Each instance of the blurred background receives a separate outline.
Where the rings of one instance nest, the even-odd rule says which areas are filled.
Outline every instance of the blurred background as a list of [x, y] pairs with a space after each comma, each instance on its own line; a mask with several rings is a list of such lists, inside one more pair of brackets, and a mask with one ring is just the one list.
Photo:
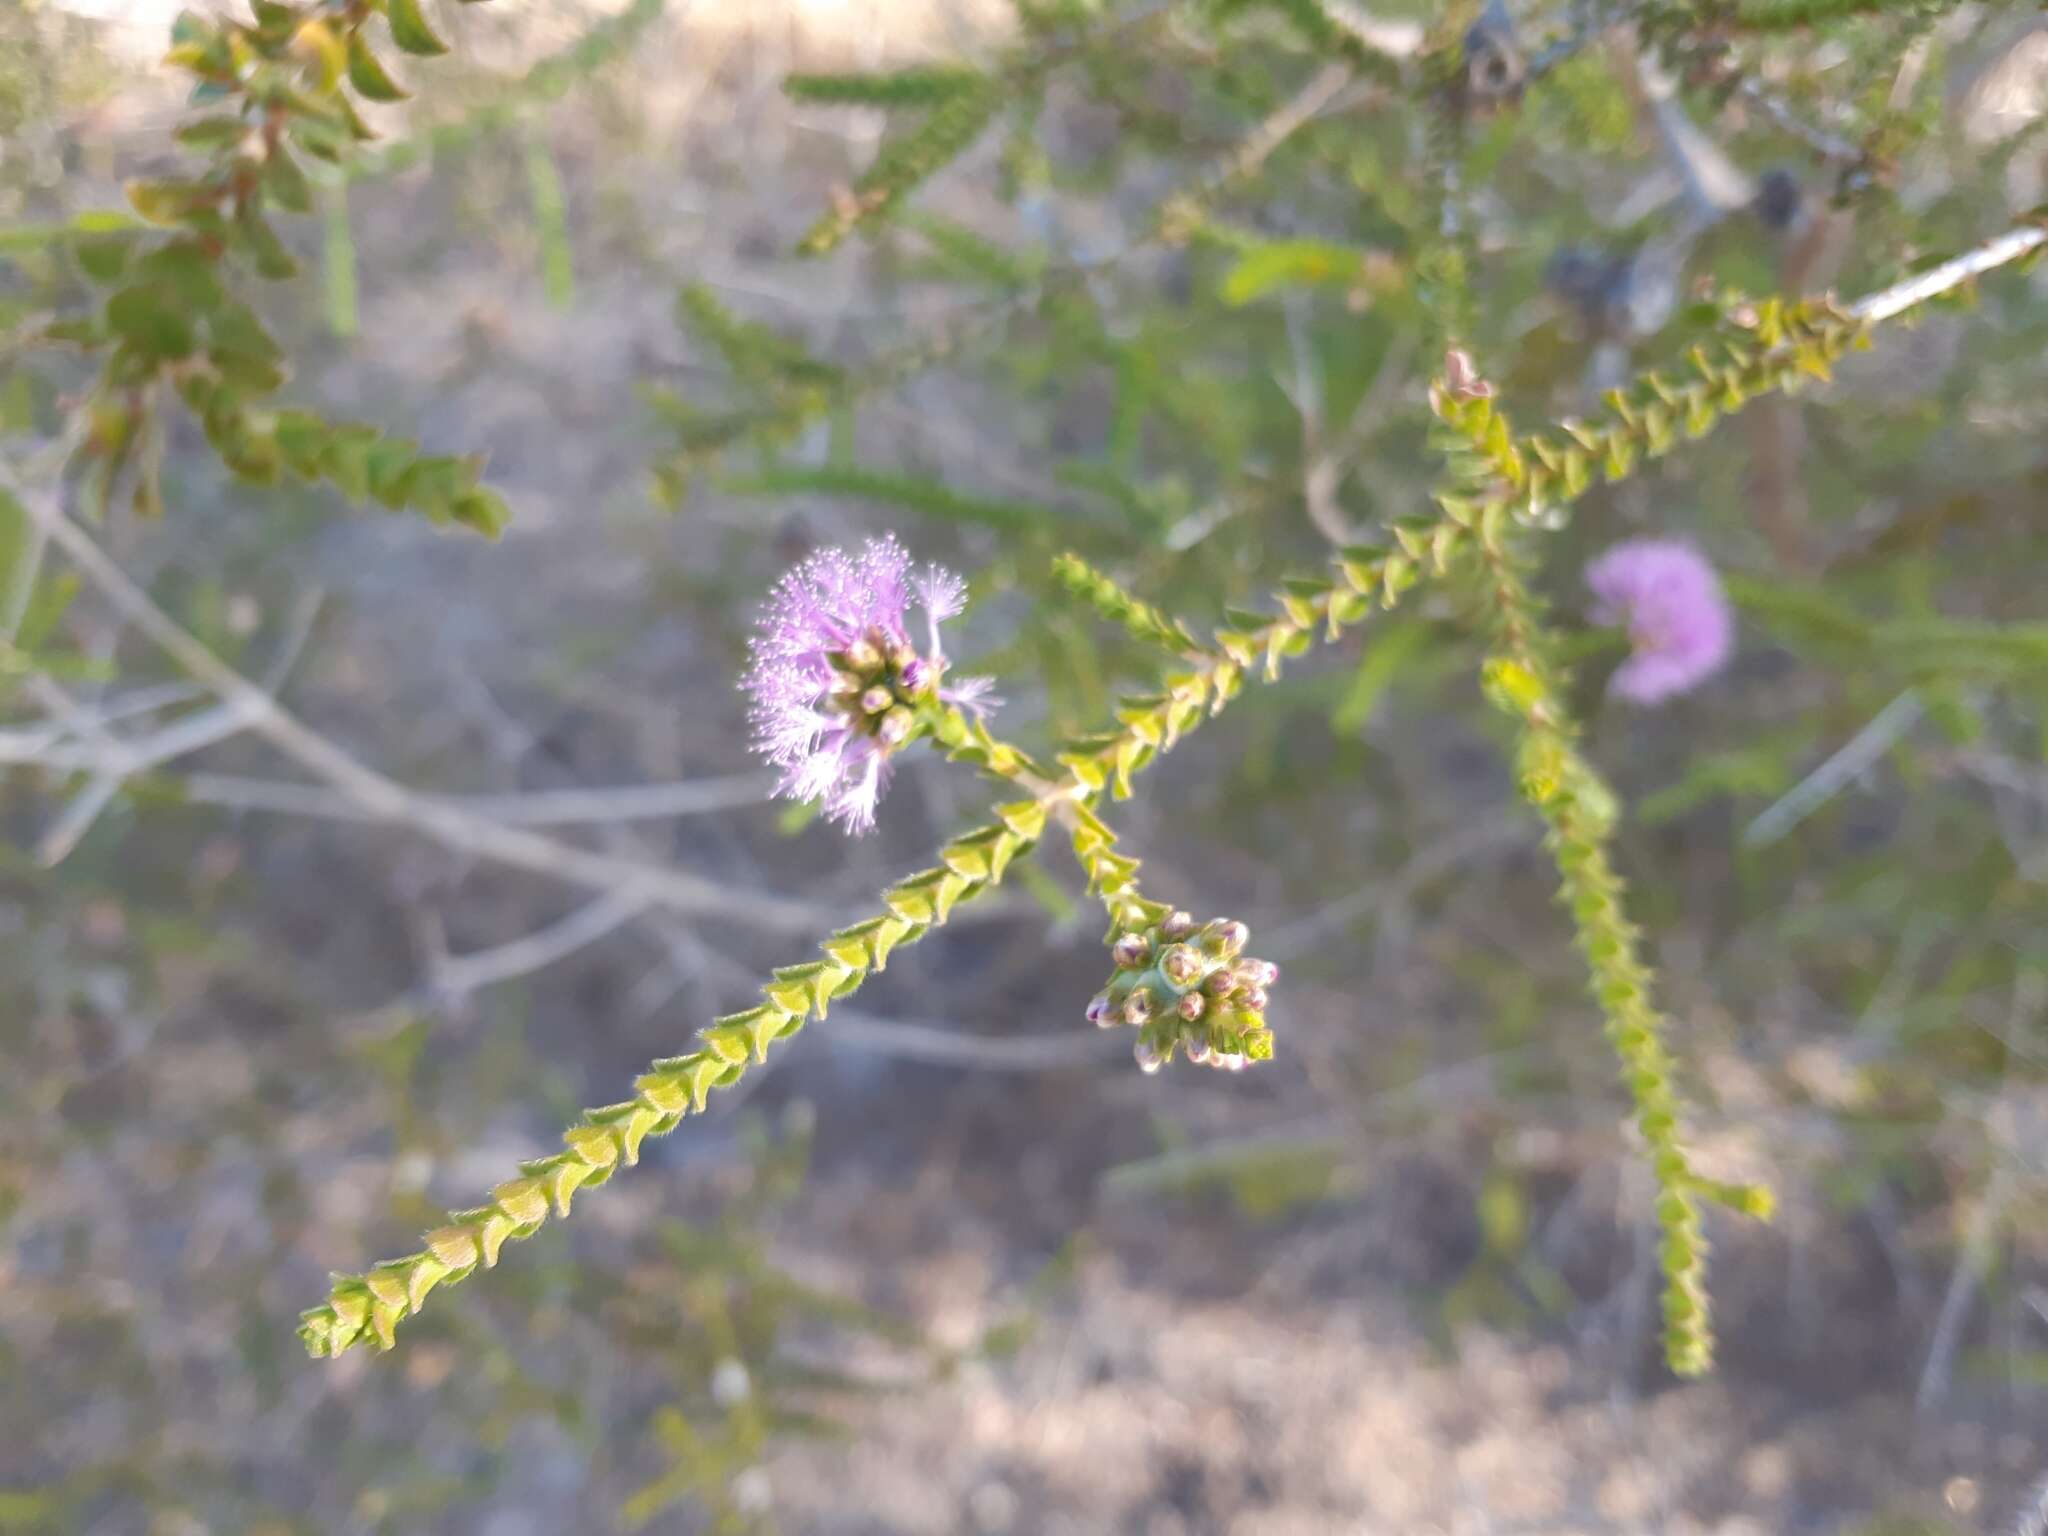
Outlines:
[[[813, 942], [772, 896], [848, 921], [986, 805], [972, 778], [920, 760], [859, 842], [762, 795], [735, 683], [756, 598], [805, 548], [889, 529], [974, 582], [956, 654], [1000, 679], [1007, 734], [1034, 747], [1095, 725], [1152, 664], [1054, 590], [1049, 557], [1070, 546], [1197, 623], [1423, 501], [1439, 470], [1426, 435], [1439, 170], [1470, 230], [1469, 337], [1525, 426], [1591, 408], [1600, 387], [1683, 351], [1695, 283], [1861, 293], [2048, 197], [2048, 24], [2025, 6], [1914, 7], [1695, 58], [1674, 85], [1574, 6], [1489, 13], [1450, 105], [1410, 65], [1428, 6], [1024, 6], [991, 0], [503, 0], [432, 12], [453, 53], [403, 64], [416, 95], [283, 232], [305, 270], [255, 295], [293, 364], [286, 400], [487, 458], [515, 519], [501, 542], [227, 476], [189, 421], [169, 431], [161, 521], [111, 512], [95, 536], [179, 623], [332, 742], [410, 787], [718, 883], [710, 910], [641, 913], [365, 819], [247, 736], [142, 760], [94, 816], [71, 815], [79, 778], [20, 752], [0, 794], [0, 1532], [825, 1532], [2039, 1534], [2048, 1522], [2048, 536], [2048, 286], [2021, 273], [1880, 342], [1826, 389], [1763, 403], [1618, 491], [1594, 491], [1537, 576], [1572, 644], [1589, 749], [1631, 804], [1618, 852], [1658, 964], [1707, 1170], [1776, 1186], [1774, 1225], [1710, 1218], [1720, 1369], [1682, 1386], [1659, 1363], [1649, 1196], [1534, 817], [1515, 799], [1503, 730], [1473, 686], [1484, 628], [1450, 588], [1299, 664], [1173, 753], [1116, 821], [1159, 895], [1245, 920], [1283, 968], [1270, 1069], [1146, 1078], [1080, 1015], [1105, 972], [1098, 911], [1054, 845], [598, 1193], [408, 1324], [395, 1353], [306, 1361], [297, 1312], [497, 1181]], [[185, 92], [158, 64], [175, 7], [152, 0], [13, 0], [0, 14], [0, 223], [17, 232], [120, 201], [123, 178], [173, 169]], [[786, 74], [1027, 55], [1053, 12], [1080, 35], [896, 221], [821, 258], [794, 249], [898, 129], [876, 108], [791, 99]], [[1642, 531], [1691, 537], [1719, 563], [1741, 615], [1737, 662], [1700, 693], [1653, 713], [1604, 700], [1619, 642], [1586, 623], [1584, 558]], [[70, 660], [54, 682], [145, 743], [209, 702], [89, 589], [45, 626]], [[86, 376], [61, 355], [0, 353], [0, 432], [35, 449]], [[79, 273], [0, 231], [0, 321], [79, 302]], [[1327, 69], [1298, 32], [1307, 11], [1372, 34], [1395, 82]], [[7, 675], [11, 727], [49, 708]]]

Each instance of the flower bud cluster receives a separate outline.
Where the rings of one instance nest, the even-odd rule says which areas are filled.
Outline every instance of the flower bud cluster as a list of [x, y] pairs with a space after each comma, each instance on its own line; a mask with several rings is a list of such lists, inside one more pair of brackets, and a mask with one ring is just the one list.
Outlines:
[[1109, 946], [1116, 968], [1105, 988], [1089, 1003], [1086, 1017], [1100, 1028], [1127, 1026], [1140, 1030], [1133, 1052], [1142, 1071], [1156, 1072], [1179, 1051], [1196, 1064], [1234, 1072], [1273, 1055], [1273, 1036], [1263, 1017], [1280, 971], [1274, 963], [1244, 955], [1250, 932], [1242, 922], [1219, 918], [1200, 925], [1186, 912], [1175, 911], [1156, 917], [1134, 905], [1119, 915]]
[[923, 657], [909, 642], [894, 638], [875, 626], [841, 650], [828, 654], [832, 669], [826, 708], [855, 733], [875, 738], [885, 749], [901, 745], [917, 726], [916, 703], [934, 692], [944, 661]]

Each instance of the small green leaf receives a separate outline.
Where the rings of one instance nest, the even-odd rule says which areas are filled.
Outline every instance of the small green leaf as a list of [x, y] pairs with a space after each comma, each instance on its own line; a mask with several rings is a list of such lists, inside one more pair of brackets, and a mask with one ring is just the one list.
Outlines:
[[374, 428], [363, 426], [345, 426], [332, 429], [322, 455], [322, 467], [326, 476], [347, 499], [360, 503], [370, 496], [369, 453], [380, 437]]
[[395, 82], [369, 47], [359, 29], [349, 39], [347, 73], [352, 86], [367, 100], [382, 103], [389, 103], [406, 99], [408, 93]]
[[28, 513], [12, 495], [0, 488], [0, 646], [12, 640], [24, 614], [40, 567], [40, 551]]
[[281, 411], [277, 416], [273, 434], [288, 468], [301, 479], [309, 480], [319, 478], [330, 435], [326, 426], [318, 417], [303, 411]]
[[447, 46], [433, 31], [425, 20], [417, 0], [387, 0], [386, 8], [393, 39], [401, 50], [417, 56], [435, 56], [447, 52]]
[[253, 203], [245, 204], [234, 225], [235, 236], [240, 247], [250, 258], [259, 275], [272, 280], [286, 280], [298, 272], [298, 263]]
[[208, 353], [223, 383], [250, 394], [266, 394], [279, 387], [287, 376], [280, 349], [245, 304], [226, 304], [210, 316]]
[[247, 121], [237, 116], [217, 115], [199, 119], [181, 126], [175, 130], [173, 136], [176, 142], [191, 148], [206, 150], [223, 148], [240, 142], [250, 134], [251, 126]]
[[283, 470], [283, 454], [274, 436], [267, 432], [249, 430], [246, 415], [241, 422], [242, 430], [219, 448], [224, 463], [239, 477], [257, 484], [270, 485], [277, 483]]
[[32, 653], [39, 651], [49, 642], [63, 616], [82, 589], [82, 579], [70, 571], [51, 577], [46, 577], [31, 588], [16, 633], [16, 644], [24, 651]]
[[451, 457], [419, 457], [403, 472], [403, 501], [435, 521], [444, 521], [452, 517], [452, 501], [474, 487], [476, 472], [473, 461]]
[[[332, 92], [348, 63], [347, 49], [332, 27], [320, 19], [312, 18], [298, 26], [291, 45], [292, 51], [309, 64], [320, 93]], [[285, 17], [289, 18], [292, 13], [286, 10]]]
[[72, 250], [79, 267], [91, 281], [105, 285], [119, 282], [137, 242], [132, 235], [108, 234], [78, 237], [73, 241]]
[[417, 444], [407, 439], [380, 439], [370, 445], [365, 456], [369, 495], [387, 508], [397, 511], [407, 500], [409, 478], [418, 462]]
[[172, 44], [179, 46], [209, 43], [217, 34], [213, 25], [207, 18], [189, 9], [179, 11], [171, 29]]
[[129, 203], [142, 218], [154, 224], [169, 226], [180, 222], [197, 209], [208, 206], [213, 202], [206, 188], [194, 182], [137, 180], [128, 183], [125, 190]]
[[449, 514], [452, 520], [494, 539], [500, 536], [511, 520], [510, 510], [502, 497], [488, 488], [478, 486], [456, 497], [449, 505]]
[[194, 330], [175, 294], [168, 286], [155, 284], [131, 284], [117, 291], [107, 302], [106, 319], [112, 331], [144, 358], [157, 361], [189, 356], [197, 343]]
[[171, 289], [187, 313], [194, 318], [213, 312], [225, 302], [216, 262], [198, 241], [188, 238], [179, 238], [160, 245], [135, 264], [133, 278]]
[[282, 207], [291, 212], [304, 213], [312, 209], [312, 189], [305, 175], [286, 149], [280, 144], [271, 151], [264, 168], [264, 185], [270, 196]]
[[1381, 254], [1318, 241], [1304, 240], [1262, 243], [1245, 252], [1224, 279], [1219, 293], [1225, 303], [1234, 307], [1245, 305], [1279, 288], [1342, 282], [1354, 286], [1384, 286], [1390, 260]]

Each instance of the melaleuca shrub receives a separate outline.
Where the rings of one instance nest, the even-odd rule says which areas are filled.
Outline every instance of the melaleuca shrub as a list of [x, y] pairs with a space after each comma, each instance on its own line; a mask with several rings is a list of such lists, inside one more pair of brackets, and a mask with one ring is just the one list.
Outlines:
[[[762, 981], [758, 999], [648, 1069], [403, 1256], [339, 1278], [300, 1330], [315, 1355], [394, 1345], [399, 1324], [614, 1176], [792, 1036], [1055, 840], [1069, 847], [1107, 919], [1108, 977], [1094, 997], [1053, 1000], [1073, 1022], [1131, 1031], [1137, 1070], [1179, 1061], [1232, 1072], [1276, 1057], [1286, 1033], [1276, 965], [1200, 891], [1148, 891], [1118, 821], [1160, 757], [1317, 648], [1432, 643], [1491, 716], [1517, 793], [1542, 822], [1559, 897], [1647, 1170], [1670, 1366], [1691, 1375], [1711, 1365], [1706, 1209], [1768, 1216], [1769, 1191], [1698, 1166], [1670, 1027], [1618, 853], [1629, 763], [1585, 727], [1600, 698], [1679, 711], [1726, 693], [1765, 635], [1917, 689], [1994, 689], [2018, 713], [2036, 704], [2040, 637], [2005, 625], [1926, 619], [1918, 577], [1796, 584], [1804, 561], [1855, 531], [1813, 516], [1783, 482], [1796, 391], [1855, 374], [1878, 326], [1980, 291], [1998, 306], [2004, 409], [1986, 440], [2039, 440], [2039, 283], [2012, 273], [2048, 242], [2048, 220], [2006, 206], [2023, 143], [1973, 163], [1917, 82], [1946, 5], [1454, 6], [1414, 23], [1320, 0], [1018, 0], [1013, 26], [965, 58], [789, 81], [806, 108], [885, 114], [879, 147], [822, 201], [797, 249], [945, 285], [961, 300], [923, 333], [869, 335], [831, 355], [687, 286], [678, 323], [725, 372], [719, 391], [646, 391], [673, 441], [652, 476], [667, 503], [699, 492], [881, 503], [908, 533], [805, 556], [765, 598], [740, 686], [777, 791], [856, 835], [886, 816], [887, 781], [913, 753], [978, 776], [994, 803], [853, 921]], [[417, 0], [262, 2], [245, 17], [181, 16], [167, 63], [195, 87], [177, 171], [129, 187], [130, 217], [79, 219], [35, 238], [55, 298], [19, 334], [69, 368], [56, 455], [96, 516], [165, 517], [164, 446], [185, 421], [233, 474], [259, 487], [289, 480], [493, 535], [513, 512], [478, 460], [292, 405], [288, 359], [246, 295], [298, 268], [275, 224], [313, 209], [309, 164], [345, 174], [373, 135], [362, 108], [402, 97], [393, 52], [429, 60], [449, 47]], [[177, 637], [43, 488], [19, 488], [20, 589], [37, 589], [46, 541], [69, 557], [198, 677], [344, 794], [406, 810], [415, 829], [596, 875], [574, 849], [497, 835], [310, 746]], [[871, 462], [857, 423], [875, 399], [948, 371], [1009, 393], [1008, 430], [1047, 488], [1022, 496], [904, 462]], [[976, 589], [1017, 596], [985, 676], [960, 677], [940, 635]], [[1125, 691], [1067, 676], [1048, 641], [1093, 614]], [[1882, 420], [1836, 459], [1894, 469], [1941, 427]], [[938, 211], [947, 174], [992, 194], [985, 229]], [[1754, 771], [1684, 739], [1708, 794]], [[1061, 107], [1082, 99], [1109, 128], [1062, 135]], [[535, 213], [560, 226], [563, 196], [540, 166]], [[15, 673], [52, 667], [32, 632], [8, 658]], [[1896, 551], [1879, 538], [1839, 557], [1886, 567]], [[911, 560], [931, 536], [967, 575]], [[558, 260], [547, 291], [574, 300]]]

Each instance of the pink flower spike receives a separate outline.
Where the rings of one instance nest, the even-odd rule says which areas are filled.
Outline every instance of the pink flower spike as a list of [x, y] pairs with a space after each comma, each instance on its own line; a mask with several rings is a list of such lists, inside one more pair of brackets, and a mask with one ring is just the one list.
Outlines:
[[[783, 773], [776, 794], [804, 801], [820, 800], [828, 817], [856, 835], [870, 830], [894, 764], [893, 753], [921, 732], [920, 710], [933, 700], [982, 712], [990, 706], [985, 679], [963, 679], [949, 685], [937, 625], [964, 608], [966, 588], [963, 580], [934, 564], [913, 575], [908, 554], [891, 535], [869, 540], [856, 555], [834, 547], [816, 551], [780, 579], [758, 617], [742, 689], [750, 695], [753, 748]], [[907, 624], [913, 602], [925, 610], [926, 651], [920, 652]]]
[[1626, 627], [1633, 653], [1615, 672], [1609, 686], [1613, 694], [1638, 705], [1655, 705], [1694, 688], [1724, 666], [1733, 650], [1734, 619], [1714, 567], [1690, 544], [1674, 540], [1636, 539], [1612, 547], [1586, 567], [1586, 580], [1596, 599], [1592, 615], [1596, 623]]

